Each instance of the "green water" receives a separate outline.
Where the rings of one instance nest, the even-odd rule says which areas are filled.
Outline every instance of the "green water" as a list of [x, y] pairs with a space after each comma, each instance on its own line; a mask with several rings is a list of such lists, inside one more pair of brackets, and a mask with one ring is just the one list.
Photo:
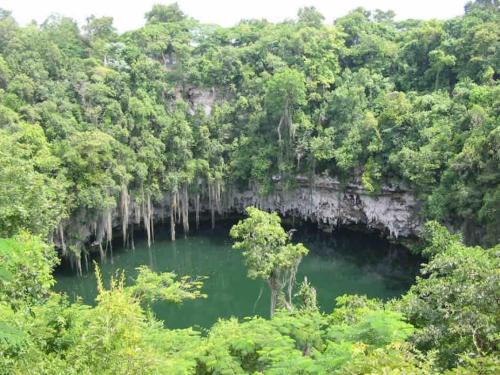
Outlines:
[[[190, 326], [210, 327], [220, 317], [227, 318], [232, 316], [241, 317], [257, 315], [269, 317], [269, 295], [266, 285], [260, 281], [248, 279], [241, 254], [231, 248], [231, 241], [228, 237], [229, 225], [222, 225], [216, 231], [204, 230], [173, 242], [167, 239], [167, 227], [155, 229], [160, 235], [149, 250], [144, 239], [136, 239], [136, 251], [121, 249], [115, 244], [113, 258], [101, 265], [105, 281], [118, 269], [125, 270], [128, 280], [136, 274], [135, 268], [141, 265], [148, 265], [155, 271], [175, 271], [178, 275], [207, 276], [203, 289], [209, 298], [186, 302], [181, 305], [173, 305], [162, 301], [152, 306], [156, 316], [171, 328], [184, 328]], [[329, 312], [334, 306], [334, 298], [343, 294], [361, 294], [386, 299], [399, 296], [407, 290], [413, 281], [418, 268], [418, 260], [414, 258], [403, 248], [390, 244], [371, 235], [342, 231], [327, 235], [312, 228], [299, 228], [294, 237], [295, 241], [303, 242], [310, 250], [310, 254], [303, 259], [297, 277], [299, 283], [305, 275], [317, 290], [318, 301], [323, 311]], [[56, 271], [57, 290], [66, 292], [72, 300], [79, 295], [86, 304], [93, 304], [96, 294], [96, 282], [93, 272], [87, 273], [82, 277], [76, 277], [68, 267], [62, 267]]]

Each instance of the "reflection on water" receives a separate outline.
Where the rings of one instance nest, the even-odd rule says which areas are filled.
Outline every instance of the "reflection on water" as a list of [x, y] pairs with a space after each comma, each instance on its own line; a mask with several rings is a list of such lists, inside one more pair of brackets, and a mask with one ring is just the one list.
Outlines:
[[[209, 327], [220, 317], [269, 316], [269, 295], [266, 285], [261, 281], [248, 279], [241, 254], [231, 248], [231, 241], [228, 237], [229, 225], [221, 226], [215, 231], [203, 230], [186, 238], [180, 238], [174, 243], [168, 240], [168, 227], [156, 229], [160, 236], [149, 250], [144, 239], [136, 240], [136, 251], [121, 249], [115, 245], [113, 260], [101, 265], [105, 281], [117, 270], [125, 270], [127, 279], [134, 277], [138, 266], [147, 264], [155, 271], [173, 271], [180, 275], [207, 276], [203, 291], [209, 295], [207, 299], [188, 301], [181, 305], [174, 305], [163, 302], [153, 305], [155, 315], [171, 328], [183, 328], [191, 325]], [[418, 266], [418, 260], [401, 247], [391, 244], [372, 235], [343, 231], [327, 234], [308, 227], [304, 227], [295, 233], [294, 240], [304, 243], [310, 250], [310, 254], [304, 258], [300, 266], [297, 279], [298, 284], [306, 275], [317, 290], [318, 301], [323, 311], [328, 312], [334, 307], [334, 299], [341, 294], [361, 294], [384, 299], [397, 297], [406, 291], [414, 279]], [[96, 281], [92, 272], [78, 278], [65, 266], [56, 271], [56, 290], [64, 291], [73, 299], [80, 296], [85, 303], [93, 304], [96, 294]]]

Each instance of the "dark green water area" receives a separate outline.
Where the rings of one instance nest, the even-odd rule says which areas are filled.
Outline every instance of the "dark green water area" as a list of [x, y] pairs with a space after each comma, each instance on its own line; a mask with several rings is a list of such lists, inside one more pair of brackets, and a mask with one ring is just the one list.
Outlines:
[[[136, 268], [141, 265], [147, 265], [156, 272], [172, 271], [179, 275], [205, 276], [203, 291], [209, 298], [185, 302], [180, 305], [164, 302], [155, 303], [152, 307], [157, 318], [164, 321], [165, 326], [171, 328], [185, 328], [191, 326], [208, 328], [220, 318], [236, 317], [240, 318], [256, 315], [269, 317], [269, 293], [263, 280], [249, 280], [241, 253], [231, 248], [232, 242], [228, 235], [232, 223], [218, 225], [216, 230], [202, 229], [186, 238], [180, 237], [174, 242], [170, 241], [167, 225], [155, 229], [157, 237], [154, 244], [148, 249], [146, 240], [137, 233], [135, 250], [125, 249], [118, 242], [114, 245], [112, 258], [101, 264], [102, 272], [106, 283], [119, 270], [124, 270], [127, 281], [137, 274]], [[299, 267], [297, 278], [299, 284], [305, 275], [316, 289], [320, 308], [327, 313], [333, 309], [336, 297], [345, 294], [358, 294], [386, 300], [403, 294], [413, 282], [418, 271], [420, 260], [403, 247], [379, 238], [375, 235], [339, 229], [332, 234], [322, 232], [311, 226], [300, 226], [294, 235], [294, 241], [303, 243], [310, 251]], [[97, 292], [94, 272], [89, 271], [79, 278], [69, 266], [63, 264], [54, 272], [57, 282], [55, 290], [67, 293], [72, 301], [78, 296], [87, 304], [94, 304]]]

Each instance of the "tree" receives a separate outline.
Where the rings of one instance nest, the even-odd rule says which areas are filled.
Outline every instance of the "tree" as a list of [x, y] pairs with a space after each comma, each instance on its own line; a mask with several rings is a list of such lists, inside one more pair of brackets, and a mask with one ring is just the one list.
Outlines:
[[78, 302], [70, 304], [66, 298], [50, 290], [55, 283], [52, 273], [57, 260], [55, 250], [36, 237], [23, 233], [13, 238], [0, 239], [0, 374], [5, 375], [14, 373], [55, 374], [66, 372], [81, 373], [135, 374], [152, 373], [192, 373], [196, 366], [195, 355], [200, 343], [198, 334], [191, 330], [171, 331], [164, 328], [144, 306], [155, 300], [164, 300], [176, 303], [205, 296], [201, 293], [202, 282], [185, 277], [180, 278], [172, 273], [155, 274], [145, 267], [140, 268], [138, 276], [133, 285], [125, 286], [125, 278], [123, 274], [112, 277], [109, 283], [110, 287], [106, 289], [100, 273], [97, 268], [98, 297], [96, 307], [85, 306]]
[[102, 39], [103, 40], [108, 40], [112, 38], [116, 35], [116, 30], [113, 25], [113, 17], [97, 17], [92, 15], [86, 19], [87, 23], [83, 28], [86, 32], [87, 36], [90, 40]]
[[293, 118], [296, 110], [305, 104], [305, 93], [304, 76], [301, 72], [287, 68], [275, 74], [268, 82], [266, 92], [266, 106], [271, 116], [276, 119], [279, 119], [277, 129], [279, 143], [283, 140], [288, 141], [294, 137], [294, 129]]
[[277, 123], [278, 145], [279, 143], [280, 151], [278, 166], [281, 170], [286, 170], [288, 166], [288, 162], [291, 160], [292, 142], [295, 136], [295, 129], [294, 118], [297, 112], [305, 103], [305, 78], [302, 72], [289, 68], [285, 68], [277, 73], [268, 81], [266, 89], [266, 107], [272, 121]]
[[182, 12], [177, 3], [167, 5], [155, 4], [151, 10], [146, 13], [145, 17], [148, 23], [158, 23], [177, 22], [181, 21], [186, 18], [186, 15]]
[[464, 9], [466, 13], [470, 12], [477, 8], [481, 9], [481, 8], [494, 11], [498, 11], [499, 5], [499, 1], [497, 0], [476, 0], [472, 1], [469, 1], [465, 4]]
[[[266, 281], [271, 291], [271, 317], [277, 307], [287, 307], [290, 311], [293, 306], [292, 298], [297, 269], [303, 256], [309, 252], [301, 243], [297, 244], [290, 243], [292, 231], [288, 233], [282, 228], [280, 217], [275, 213], [267, 213], [253, 207], [248, 207], [246, 211], [249, 217], [231, 228], [230, 236], [236, 240], [233, 248], [242, 250], [248, 270], [248, 276], [253, 279], [260, 278]], [[286, 286], [286, 295], [283, 294], [283, 290]]]
[[11, 132], [1, 129], [0, 130], [0, 236], [12, 236], [23, 230], [46, 237], [52, 232], [66, 212], [64, 205], [66, 198], [65, 188], [67, 182], [60, 170], [60, 160], [54, 156], [41, 128], [37, 125], [21, 124], [19, 131]]
[[102, 132], [96, 131], [74, 133], [66, 142], [60, 144], [58, 149], [64, 164], [72, 178], [74, 184], [71, 190], [73, 194], [75, 208], [87, 208], [91, 210], [108, 209], [116, 206], [116, 197], [123, 183], [129, 179], [126, 162], [130, 151], [112, 137]]
[[429, 70], [435, 74], [435, 81], [434, 90], [437, 90], [439, 88], [440, 78], [441, 73], [446, 69], [452, 68], [455, 64], [456, 58], [452, 55], [446, 55], [443, 51], [439, 50], [434, 50], [429, 52], [429, 56], [430, 66]]
[[426, 228], [429, 241], [429, 248], [425, 250], [427, 254], [434, 254], [429, 263], [423, 266], [422, 271], [423, 277], [418, 277], [416, 282], [401, 301], [401, 309], [417, 329], [413, 339], [419, 348], [427, 350], [437, 350], [439, 363], [444, 368], [450, 367], [458, 362], [458, 355], [481, 356], [495, 352], [496, 341], [495, 336], [499, 326], [498, 287], [500, 262], [498, 256], [499, 246], [486, 250], [479, 247], [468, 247], [462, 244], [457, 237], [448, 233], [446, 229], [436, 223], [429, 223]]
[[298, 22], [303, 25], [311, 27], [321, 27], [324, 21], [324, 16], [313, 6], [308, 7], [304, 7], [299, 9], [298, 14]]
[[31, 235], [26, 232], [22, 232], [11, 238], [0, 238], [0, 303], [7, 303], [15, 310], [20, 309], [27, 305], [35, 304], [43, 302], [47, 297], [51, 288], [56, 283], [52, 274], [54, 266], [58, 263], [56, 252], [39, 237]]

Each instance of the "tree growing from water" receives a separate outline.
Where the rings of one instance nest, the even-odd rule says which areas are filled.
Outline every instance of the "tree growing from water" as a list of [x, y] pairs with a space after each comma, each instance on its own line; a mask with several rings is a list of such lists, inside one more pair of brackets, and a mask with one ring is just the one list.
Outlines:
[[271, 294], [270, 310], [272, 316], [277, 307], [285, 307], [289, 310], [292, 310], [293, 287], [295, 283], [297, 270], [303, 256], [308, 253], [308, 249], [301, 243], [291, 244], [291, 232], [287, 233], [281, 225], [281, 220], [276, 213], [268, 213], [250, 206], [246, 210], [248, 217], [232, 227], [230, 233], [231, 237], [237, 240], [233, 246], [234, 249], [242, 250], [248, 270], [248, 276], [253, 279], [261, 278], [268, 284]]

